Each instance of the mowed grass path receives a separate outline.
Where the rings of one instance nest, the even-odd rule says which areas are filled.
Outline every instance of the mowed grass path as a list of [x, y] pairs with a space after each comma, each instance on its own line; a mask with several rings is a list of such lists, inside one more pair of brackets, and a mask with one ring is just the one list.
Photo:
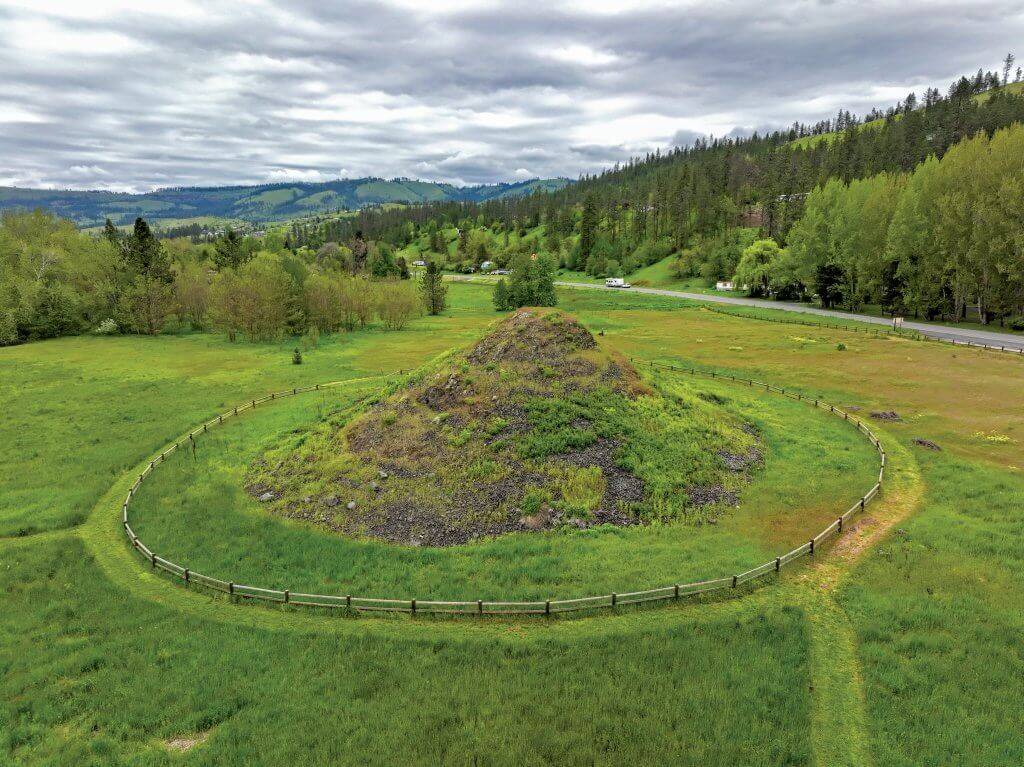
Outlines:
[[[452, 315], [395, 335], [366, 330], [306, 355], [307, 365], [290, 366], [289, 347], [233, 346], [208, 336], [154, 339], [70, 339], [0, 351], [4, 408], [0, 516], [6, 536], [49, 530], [58, 532], [0, 541], [0, 576], [7, 609], [0, 613], [1, 731], [7, 761], [35, 764], [841, 764], [1020, 764], [1023, 665], [1015, 644], [1024, 596], [1019, 565], [1024, 488], [1020, 480], [1023, 380], [1021, 366], [994, 355], [803, 328], [789, 334], [776, 325], [714, 315], [668, 301], [565, 295], [564, 305], [626, 354], [726, 367], [868, 409], [896, 409], [906, 421], [878, 428], [894, 459], [894, 484], [863, 532], [900, 520], [880, 545], [862, 552], [837, 550], [795, 577], [739, 600], [545, 623], [301, 618], [190, 594], [140, 568], [104, 569], [73, 529], [123, 471], [217, 408], [270, 389], [400, 368], [472, 338], [494, 317], [484, 289], [458, 285]], [[108, 546], [128, 563], [131, 556], [111, 521]], [[924, 503], [904, 509], [889, 499], [913, 498], [913, 483], [924, 484]], [[936, 440], [945, 449], [937, 456], [910, 445], [915, 435]], [[181, 753], [164, 742], [176, 737], [208, 739]]]

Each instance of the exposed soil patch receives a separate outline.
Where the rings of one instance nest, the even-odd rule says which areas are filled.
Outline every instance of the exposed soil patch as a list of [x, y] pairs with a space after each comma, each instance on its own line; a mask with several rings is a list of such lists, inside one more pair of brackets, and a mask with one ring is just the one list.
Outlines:
[[164, 746], [169, 750], [182, 753], [187, 752], [196, 746], [206, 741], [209, 736], [210, 732], [204, 732], [189, 736], [181, 736], [170, 739], [164, 741]]
[[720, 485], [713, 485], [711, 486], [700, 486], [692, 487], [687, 491], [691, 501], [696, 506], [704, 506], [722, 503], [735, 506], [738, 502], [738, 495], [733, 491], [731, 491]]
[[723, 412], [721, 429], [708, 429], [709, 411], [718, 405], [693, 396], [691, 403], [665, 398], [650, 388], [628, 361], [600, 350], [589, 331], [569, 316], [547, 310], [523, 310], [506, 319], [464, 355], [413, 378], [409, 384], [339, 428], [326, 422], [253, 463], [246, 489], [274, 513], [312, 523], [349, 536], [368, 537], [411, 546], [452, 546], [507, 533], [636, 524], [655, 518], [686, 518], [686, 509], [717, 503], [735, 505], [737, 489], [762, 459], [756, 438]]
[[894, 422], [898, 422], [902, 421], [901, 417], [894, 411], [874, 411], [869, 413], [870, 417], [880, 420]]
[[758, 447], [753, 447], [744, 454], [731, 452], [726, 450], [718, 450], [718, 455], [727, 469], [734, 472], [742, 472], [761, 464], [763, 460], [763, 455]]

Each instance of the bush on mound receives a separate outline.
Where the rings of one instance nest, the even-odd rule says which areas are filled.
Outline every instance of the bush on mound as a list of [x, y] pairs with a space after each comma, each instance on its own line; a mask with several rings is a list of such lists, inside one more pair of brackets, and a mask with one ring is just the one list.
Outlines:
[[448, 356], [361, 412], [336, 414], [288, 443], [271, 449], [249, 469], [248, 488], [254, 495], [272, 499], [268, 508], [282, 515], [319, 524], [341, 533], [415, 545], [446, 546], [503, 533], [665, 521], [704, 522], [736, 502], [736, 492], [760, 457], [754, 432], [712, 400], [661, 392], [640, 378], [629, 362], [600, 348], [591, 333], [574, 319], [556, 310], [522, 310], [501, 322], [465, 354]]

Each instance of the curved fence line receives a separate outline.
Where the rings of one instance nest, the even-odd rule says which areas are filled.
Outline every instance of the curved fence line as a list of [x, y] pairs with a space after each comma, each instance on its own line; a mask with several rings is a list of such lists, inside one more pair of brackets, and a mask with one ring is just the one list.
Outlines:
[[860, 420], [824, 401], [756, 380], [692, 368], [649, 362], [650, 368], [728, 381], [782, 395], [828, 412], [851, 423], [871, 441], [879, 456], [878, 479], [868, 492], [822, 531], [797, 548], [747, 571], [697, 582], [670, 585], [644, 590], [568, 599], [552, 599], [536, 601], [454, 601], [376, 598], [347, 595], [323, 595], [271, 589], [227, 581], [197, 572], [160, 556], [146, 546], [133, 531], [129, 519], [129, 506], [142, 483], [159, 464], [181, 447], [195, 444], [195, 440], [226, 420], [265, 403], [304, 393], [343, 385], [352, 381], [339, 381], [281, 391], [247, 402], [215, 417], [190, 432], [187, 437], [171, 444], [149, 463], [131, 487], [122, 505], [123, 528], [131, 545], [148, 561], [153, 569], [164, 571], [184, 582], [250, 600], [317, 608], [337, 608], [362, 612], [384, 611], [389, 612], [482, 615], [540, 615], [669, 600], [726, 589], [734, 589], [743, 584], [769, 576], [805, 556], [814, 556], [824, 542], [843, 533], [851, 519], [876, 497], [882, 486], [886, 465], [886, 454], [873, 432]]
[[[924, 336], [917, 331], [911, 330], [899, 330], [886, 326], [866, 326], [845, 325], [794, 318], [788, 318], [758, 315], [756, 311], [785, 312], [785, 309], [749, 307], [752, 311], [746, 312], [741, 309], [737, 311], [731, 311], [720, 306], [713, 306], [705, 303], [701, 308], [711, 312], [742, 319], [749, 319], [773, 323], [832, 329], [861, 333], [875, 337], [887, 337], [893, 335], [914, 340], [925, 340]], [[856, 319], [850, 322], [858, 322]]]

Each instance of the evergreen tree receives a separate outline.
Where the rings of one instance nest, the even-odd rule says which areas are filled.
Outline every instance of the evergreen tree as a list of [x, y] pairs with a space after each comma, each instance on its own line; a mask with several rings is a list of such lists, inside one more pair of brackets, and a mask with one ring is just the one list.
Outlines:
[[356, 230], [351, 246], [352, 258], [351, 269], [353, 274], [363, 270], [368, 254], [368, 245], [361, 230]]
[[429, 315], [440, 315], [446, 307], [446, 299], [447, 287], [443, 281], [441, 272], [436, 262], [429, 260], [421, 276], [420, 288], [421, 296], [425, 307]]
[[135, 220], [132, 234], [125, 239], [123, 250], [125, 265], [132, 273], [139, 274], [164, 282], [172, 282], [169, 260], [160, 242], [152, 233], [146, 221], [140, 217]]
[[120, 250], [122, 238], [120, 230], [113, 224], [110, 218], [106, 218], [103, 233], [103, 237], [114, 246]]
[[215, 244], [214, 262], [219, 270], [227, 268], [236, 269], [243, 265], [246, 260], [244, 255], [243, 238], [237, 234], [233, 228], [228, 227], [223, 237], [219, 238]]
[[584, 201], [580, 226], [580, 261], [586, 263], [590, 256], [595, 243], [598, 220], [597, 210], [595, 197], [591, 194], [586, 197]]

